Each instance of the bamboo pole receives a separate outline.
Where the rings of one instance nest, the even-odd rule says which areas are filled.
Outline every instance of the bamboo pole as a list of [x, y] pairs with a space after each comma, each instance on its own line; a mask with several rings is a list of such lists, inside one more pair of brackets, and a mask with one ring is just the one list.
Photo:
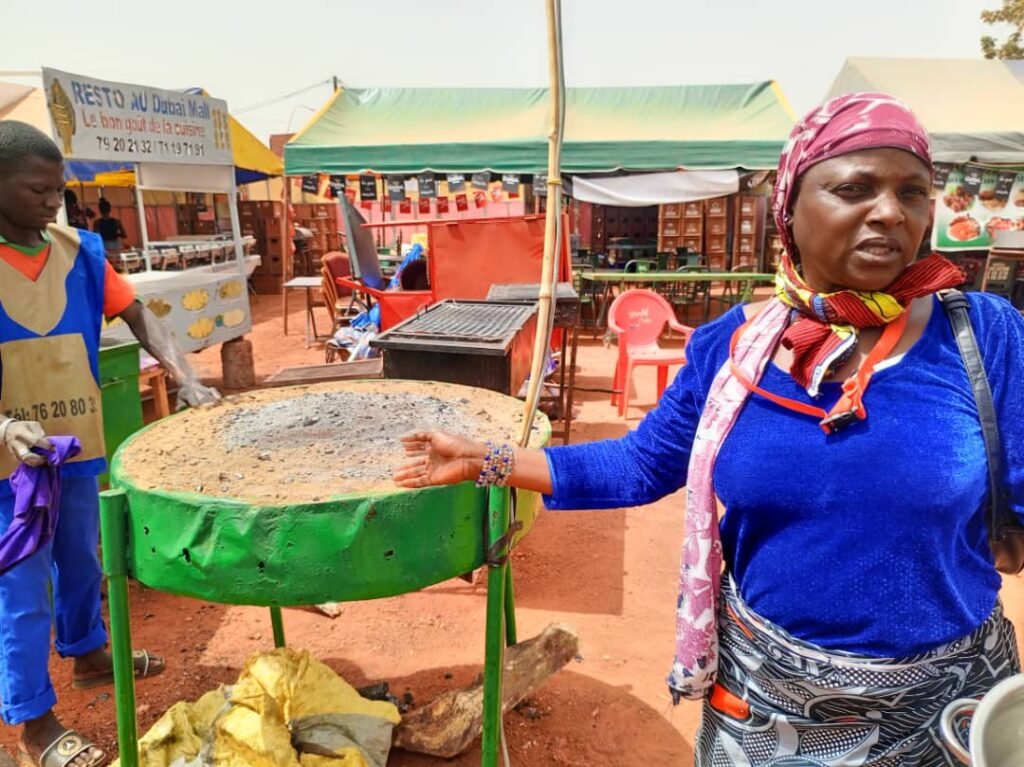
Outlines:
[[558, 253], [560, 245], [562, 183], [560, 176], [560, 159], [564, 126], [564, 76], [562, 54], [560, 0], [546, 0], [548, 41], [549, 81], [551, 112], [548, 140], [547, 206], [546, 211], [544, 250], [539, 296], [539, 307], [529, 384], [524, 409], [524, 417], [519, 443], [523, 447], [527, 446], [543, 385], [543, 372], [553, 328], [552, 293], [559, 264]]

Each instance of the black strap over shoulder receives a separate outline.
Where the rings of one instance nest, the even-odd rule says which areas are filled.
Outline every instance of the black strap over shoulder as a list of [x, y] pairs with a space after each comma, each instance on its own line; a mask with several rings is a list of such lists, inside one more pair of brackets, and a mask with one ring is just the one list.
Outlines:
[[990, 387], [968, 312], [969, 303], [967, 297], [959, 290], [946, 290], [939, 294], [948, 317], [971, 383], [977, 408], [986, 450], [990, 491], [990, 505], [987, 528], [990, 542], [997, 538], [1002, 527], [1012, 522], [1001, 480], [1002, 474], [1002, 444]]

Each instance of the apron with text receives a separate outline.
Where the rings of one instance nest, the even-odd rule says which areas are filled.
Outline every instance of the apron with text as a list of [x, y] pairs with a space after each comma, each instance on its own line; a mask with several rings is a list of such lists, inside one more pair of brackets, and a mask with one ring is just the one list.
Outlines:
[[[33, 281], [0, 259], [0, 413], [19, 420], [38, 421], [47, 435], [76, 435], [84, 449], [72, 462], [83, 463], [101, 461], [105, 456], [100, 388], [97, 382], [99, 329], [102, 313], [104, 261], [80, 242], [77, 231], [51, 225], [50, 255], [37, 280]], [[7, 478], [18, 464], [7, 450], [0, 450], [0, 478]]]

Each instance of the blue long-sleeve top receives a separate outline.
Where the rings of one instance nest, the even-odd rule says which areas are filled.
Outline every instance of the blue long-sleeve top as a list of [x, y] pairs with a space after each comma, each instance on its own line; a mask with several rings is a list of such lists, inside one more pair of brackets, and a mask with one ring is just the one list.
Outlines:
[[[988, 500], [987, 460], [972, 389], [944, 309], [937, 299], [923, 335], [898, 361], [875, 372], [864, 400], [869, 417], [832, 436], [825, 436], [815, 418], [790, 411], [754, 394], [747, 400], [718, 456], [712, 481], [726, 510], [720, 528], [726, 562], [750, 608], [800, 638], [823, 647], [878, 657], [906, 657], [970, 633], [992, 613], [1001, 581], [993, 567], [984, 524]], [[687, 350], [687, 361], [654, 410], [628, 435], [620, 439], [546, 449], [554, 490], [545, 500], [550, 509], [616, 508], [648, 504], [685, 486], [692, 439], [712, 380], [728, 356], [729, 338], [743, 322], [743, 307], [738, 307], [694, 332]], [[1012, 511], [1024, 517], [1024, 319], [1007, 301], [987, 294], [971, 293], [970, 316], [986, 366], [1001, 430], [1005, 483]], [[792, 400], [812, 401], [788, 374], [770, 363], [760, 385]], [[815, 404], [827, 410], [839, 399], [840, 383], [826, 383]]]

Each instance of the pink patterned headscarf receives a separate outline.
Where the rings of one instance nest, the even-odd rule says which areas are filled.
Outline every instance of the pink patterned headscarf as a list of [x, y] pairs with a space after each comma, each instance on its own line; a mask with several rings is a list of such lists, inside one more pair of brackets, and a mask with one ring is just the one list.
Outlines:
[[780, 157], [777, 178], [772, 197], [772, 208], [776, 226], [786, 251], [792, 255], [793, 246], [789, 220], [797, 180], [810, 166], [837, 156], [864, 149], [893, 148], [903, 149], [917, 156], [930, 168], [931, 158], [927, 132], [907, 106], [892, 96], [880, 93], [853, 93], [840, 96], [809, 112], [794, 127]]

